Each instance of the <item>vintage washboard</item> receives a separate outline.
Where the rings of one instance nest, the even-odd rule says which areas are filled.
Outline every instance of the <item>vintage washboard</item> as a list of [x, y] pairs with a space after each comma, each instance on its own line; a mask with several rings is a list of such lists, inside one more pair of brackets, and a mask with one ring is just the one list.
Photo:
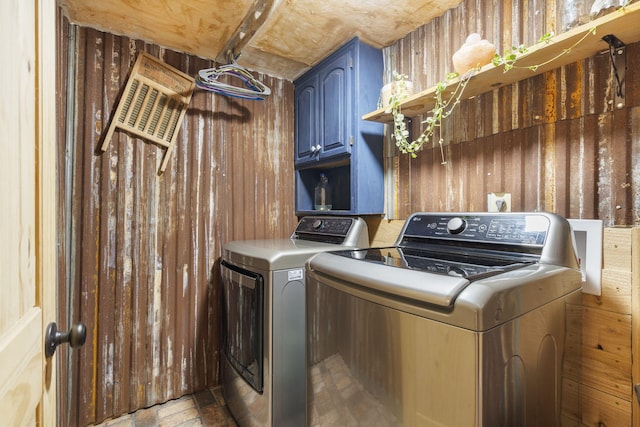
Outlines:
[[166, 148], [158, 174], [163, 173], [174, 148], [178, 132], [195, 86], [194, 79], [154, 57], [142, 51], [138, 56], [111, 121], [107, 133], [101, 146], [101, 150], [105, 151], [111, 139], [116, 128], [142, 138]]

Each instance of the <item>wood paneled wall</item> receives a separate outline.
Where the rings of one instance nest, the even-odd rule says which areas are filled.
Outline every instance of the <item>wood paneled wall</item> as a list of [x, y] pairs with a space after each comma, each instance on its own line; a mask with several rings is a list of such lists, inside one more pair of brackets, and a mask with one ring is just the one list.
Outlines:
[[591, 426], [632, 426], [632, 413], [637, 412], [638, 404], [633, 392], [632, 362], [634, 358], [632, 346], [632, 318], [637, 320], [640, 315], [632, 300], [638, 299], [638, 282], [633, 280], [633, 256], [637, 257], [639, 228], [605, 228], [603, 234], [602, 294], [598, 296], [583, 294], [582, 325], [582, 355], [581, 378], [579, 384], [582, 400], [581, 424]]
[[[640, 224], [640, 71], [640, 43], [627, 45], [624, 107], [613, 106], [615, 84], [610, 60], [607, 52], [462, 102], [449, 119], [443, 122], [444, 164], [437, 143], [426, 146], [416, 159], [398, 153], [391, 141], [387, 159], [388, 169], [393, 177], [395, 190], [390, 217], [401, 219], [416, 211], [486, 211], [488, 192], [511, 192], [514, 211], [546, 210], [572, 218], [603, 219], [605, 226]], [[559, 31], [554, 2], [532, 1], [497, 2], [489, 0], [468, 0], [384, 50], [387, 81], [393, 70], [409, 75], [417, 92], [433, 86], [453, 69], [451, 58], [468, 34], [475, 31], [494, 43], [500, 52], [518, 44], [532, 45], [545, 33]], [[423, 116], [413, 119], [412, 130], [416, 137], [422, 129]], [[608, 48], [603, 41], [603, 52]]]
[[88, 327], [87, 344], [76, 352], [61, 351], [62, 425], [86, 425], [218, 384], [219, 336], [220, 315], [217, 267], [222, 245], [231, 240], [288, 237], [296, 224], [293, 196], [293, 86], [290, 82], [257, 75], [273, 92], [266, 101], [246, 101], [195, 90], [174, 152], [163, 176], [156, 175], [164, 149], [117, 131], [105, 154], [97, 151], [137, 53], [145, 51], [192, 76], [199, 70], [216, 66], [212, 62], [89, 29], [70, 26], [62, 17], [59, 21], [59, 171], [59, 282], [60, 324], [82, 320]]

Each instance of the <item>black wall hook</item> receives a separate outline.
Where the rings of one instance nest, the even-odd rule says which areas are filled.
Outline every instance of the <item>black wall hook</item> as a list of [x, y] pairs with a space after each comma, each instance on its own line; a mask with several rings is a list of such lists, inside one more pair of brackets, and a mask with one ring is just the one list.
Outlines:
[[609, 53], [616, 83], [615, 94], [615, 100], [614, 105], [620, 109], [624, 104], [625, 86], [626, 64], [626, 45], [613, 34], [608, 34], [601, 38], [609, 45]]

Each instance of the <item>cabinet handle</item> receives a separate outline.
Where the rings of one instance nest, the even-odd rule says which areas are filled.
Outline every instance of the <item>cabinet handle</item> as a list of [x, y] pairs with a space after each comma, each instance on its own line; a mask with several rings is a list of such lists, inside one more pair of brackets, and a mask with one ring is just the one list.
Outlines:
[[316, 146], [311, 146], [311, 152], [314, 153], [316, 152]]
[[316, 147], [316, 151], [318, 151], [318, 153], [321, 149], [321, 145], [318, 144]]

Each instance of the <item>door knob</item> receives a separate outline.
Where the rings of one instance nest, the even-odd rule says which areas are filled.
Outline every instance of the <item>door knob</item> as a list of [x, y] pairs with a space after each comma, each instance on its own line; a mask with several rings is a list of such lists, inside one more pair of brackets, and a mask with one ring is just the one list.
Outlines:
[[65, 343], [69, 343], [72, 348], [76, 348], [82, 346], [86, 340], [86, 326], [82, 323], [74, 323], [68, 332], [59, 332], [56, 322], [51, 322], [47, 327], [45, 334], [45, 354], [47, 358], [52, 357], [58, 345]]

